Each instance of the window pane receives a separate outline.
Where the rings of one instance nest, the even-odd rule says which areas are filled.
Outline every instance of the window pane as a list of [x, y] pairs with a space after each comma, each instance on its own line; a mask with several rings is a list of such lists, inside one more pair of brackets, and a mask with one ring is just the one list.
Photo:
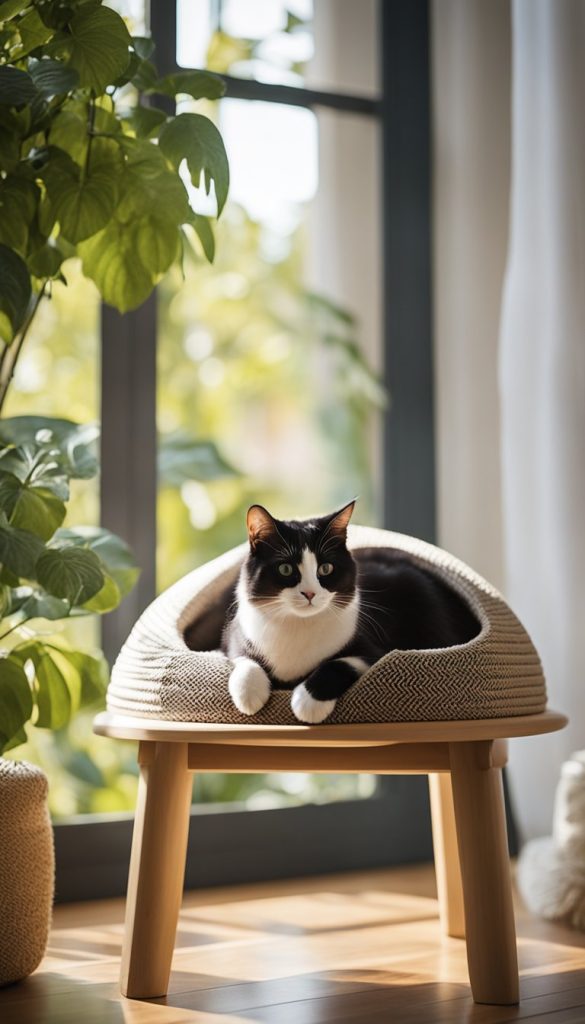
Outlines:
[[379, 92], [377, 12], [378, 0], [289, 0], [225, 0], [219, 5], [210, 0], [177, 0], [177, 63], [185, 67], [208, 67], [216, 71], [261, 82], [300, 86], [344, 93], [374, 96]]

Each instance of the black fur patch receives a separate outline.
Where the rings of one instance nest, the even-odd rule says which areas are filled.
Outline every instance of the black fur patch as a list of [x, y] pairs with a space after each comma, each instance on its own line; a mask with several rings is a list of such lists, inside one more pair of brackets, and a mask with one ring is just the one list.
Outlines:
[[305, 684], [306, 690], [315, 700], [326, 701], [337, 699], [345, 693], [359, 677], [362, 673], [346, 662], [337, 660], [331, 660], [323, 663], [309, 676]]
[[[330, 562], [334, 569], [329, 576], [319, 577], [319, 583], [325, 589], [336, 594], [336, 603], [343, 604], [349, 602], [355, 593], [356, 577], [356, 565], [346, 546], [344, 539], [329, 529], [332, 516], [300, 522], [274, 520], [274, 529], [257, 542], [250, 552], [245, 568], [249, 599], [259, 602], [269, 600], [285, 589], [297, 586], [300, 580], [300, 565], [305, 547], [314, 553], [318, 563]], [[292, 576], [283, 576], [279, 571], [279, 566], [285, 563], [293, 567]]]

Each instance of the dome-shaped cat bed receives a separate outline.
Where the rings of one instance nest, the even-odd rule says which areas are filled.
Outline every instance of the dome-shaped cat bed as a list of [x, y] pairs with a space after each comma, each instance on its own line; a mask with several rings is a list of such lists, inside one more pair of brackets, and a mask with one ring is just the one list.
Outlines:
[[[469, 567], [445, 551], [407, 536], [365, 526], [348, 526], [347, 548], [377, 548], [398, 551], [441, 579], [465, 600], [478, 622], [477, 634], [465, 644], [428, 650], [394, 650], [385, 655], [341, 697], [327, 723], [445, 721], [539, 714], [546, 708], [546, 690], [539, 657], [530, 638], [498, 591]], [[226, 687], [233, 664], [217, 649], [226, 608], [248, 547], [246, 543], [194, 570], [155, 600], [140, 617], [117, 658], [108, 692], [108, 709], [115, 713], [181, 722], [210, 722], [282, 725], [299, 725], [290, 708], [290, 690], [274, 690], [264, 708], [251, 718], [238, 712]]]
[[[458, 559], [436, 547], [408, 536], [372, 528], [349, 526], [347, 546], [351, 549], [367, 548], [394, 549], [440, 578], [466, 601], [478, 621], [478, 634], [465, 644], [432, 650], [391, 651], [372, 666], [341, 699], [324, 725], [331, 723], [357, 723], [485, 719], [541, 713], [546, 707], [546, 690], [540, 659], [526, 631], [496, 589]], [[182, 722], [300, 725], [290, 707], [290, 690], [274, 690], [267, 704], [251, 718], [236, 710], [227, 688], [232, 664], [217, 648], [227, 605], [248, 547], [245, 543], [190, 573], [157, 598], [141, 616], [114, 665], [107, 700], [109, 710], [120, 714]]]

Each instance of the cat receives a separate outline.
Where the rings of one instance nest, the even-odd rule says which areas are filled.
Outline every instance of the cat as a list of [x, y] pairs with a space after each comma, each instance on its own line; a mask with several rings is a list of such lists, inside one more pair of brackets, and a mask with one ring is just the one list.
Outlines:
[[298, 721], [308, 724], [321, 723], [330, 716], [338, 700], [382, 655], [393, 649], [427, 649], [463, 643], [478, 633], [479, 624], [463, 600], [439, 578], [421, 568], [396, 549], [363, 548], [350, 553], [346, 545], [347, 529], [355, 504], [354, 500], [332, 514], [301, 521], [276, 520], [262, 505], [252, 505], [247, 514], [249, 552], [238, 579], [222, 635], [221, 648], [234, 664], [228, 689], [236, 707], [245, 715], [254, 715], [268, 702], [272, 688], [291, 688], [291, 707]]

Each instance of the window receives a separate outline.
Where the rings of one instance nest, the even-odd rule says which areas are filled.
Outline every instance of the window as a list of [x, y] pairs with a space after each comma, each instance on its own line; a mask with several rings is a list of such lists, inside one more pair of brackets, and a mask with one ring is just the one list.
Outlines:
[[[244, 511], [251, 500], [262, 500], [278, 514], [305, 514], [361, 494], [360, 520], [382, 523], [432, 539], [434, 516], [432, 410], [429, 319], [428, 158], [428, 42], [426, 2], [325, 0], [279, 3], [275, 0], [184, 0], [177, 5], [151, 0], [151, 24], [160, 72], [205, 63], [227, 75], [227, 94], [213, 113], [222, 125], [232, 169], [231, 199], [218, 230], [218, 263], [208, 270], [195, 251], [186, 253], [184, 275], [170, 275], [144, 307], [123, 317], [106, 307], [101, 314], [102, 522], [129, 540], [143, 569], [139, 587], [103, 625], [105, 650], [115, 654], [142, 608], [163, 588], [188, 570], [241, 540]], [[428, 857], [431, 838], [425, 814], [406, 816], [399, 837], [384, 824], [415, 800], [426, 803], [424, 779], [274, 775], [261, 777], [205, 776], [195, 784], [196, 811], [187, 872], [188, 886], [365, 866]], [[132, 746], [92, 737], [88, 715], [55, 744], [49, 736], [43, 754], [64, 791], [55, 813], [85, 815], [56, 825], [59, 898], [82, 898], [90, 876], [93, 897], [124, 891], [131, 829], [136, 783], [135, 753]], [[96, 357], [97, 309], [84, 345], [74, 349], [78, 375]], [[391, 387], [392, 406], [383, 410], [379, 373]], [[140, 24], [140, 4], [118, 4]], [[78, 417], [86, 420], [98, 389], [91, 384], [92, 399]], [[235, 844], [239, 850], [237, 866], [224, 853]], [[30, 408], [21, 389], [15, 413]], [[311, 844], [298, 843], [299, 829], [311, 834]], [[378, 58], [380, 16], [383, 54]], [[83, 301], [76, 287], [71, 303]]]

